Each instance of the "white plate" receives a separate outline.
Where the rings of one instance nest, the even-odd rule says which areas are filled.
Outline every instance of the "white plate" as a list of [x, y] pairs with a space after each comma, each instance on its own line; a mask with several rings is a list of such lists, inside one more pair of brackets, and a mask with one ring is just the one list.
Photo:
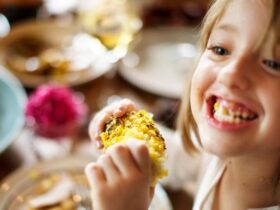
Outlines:
[[[19, 24], [13, 26], [11, 32], [4, 38], [0, 40], [0, 63], [6, 67], [15, 74], [25, 87], [36, 87], [39, 85], [49, 82], [53, 82], [65, 84], [72, 86], [82, 84], [97, 78], [112, 69], [113, 63], [108, 58], [108, 53], [104, 46], [101, 45], [99, 41], [81, 31], [80, 28], [74, 25], [64, 24], [52, 21], [32, 21], [20, 22]], [[40, 41], [45, 44], [51, 44], [53, 50], [54, 49], [64, 49], [63, 46], [66, 46], [69, 54], [69, 58], [74, 58], [76, 64], [79, 68], [74, 67], [73, 71], [67, 71], [61, 75], [53, 74], [55, 75], [46, 75], [46, 73], [38, 73], [16, 70], [7, 64], [7, 53], [12, 47], [10, 46], [15, 46], [15, 43], [26, 42], [21, 40], [27, 38], [29, 41], [35, 38], [36, 42]], [[27, 65], [28, 62], [17, 59], [19, 64], [14, 64], [10, 61], [11, 64], [19, 66], [18, 68]], [[29, 59], [33, 61], [33, 65], [36, 65], [36, 61]], [[33, 55], [29, 58], [36, 57], [36, 55]], [[21, 62], [26, 65], [21, 65]]]
[[[17, 171], [11, 175], [1, 184], [0, 193], [0, 209], [11, 210], [26, 210], [26, 198], [32, 194], [40, 182], [47, 177], [53, 174], [62, 173], [70, 173], [76, 176], [83, 175], [85, 165], [92, 160], [85, 157], [70, 157], [43, 162], [39, 163], [31, 168], [27, 168], [21, 169]], [[157, 185], [155, 191], [155, 195], [150, 207], [149, 210], [172, 210], [171, 204], [168, 197], [166, 193], [160, 185]]]
[[156, 28], [143, 30], [141, 41], [136, 46], [134, 50], [121, 60], [119, 67], [119, 71], [122, 76], [137, 87], [152, 93], [171, 98], [179, 98], [182, 94], [188, 72], [192, 67], [194, 59], [196, 55], [196, 47], [197, 33], [194, 28], [180, 27], [164, 27], [162, 28]]
[[23, 88], [14, 76], [13, 76], [6, 70], [0, 66], [0, 153], [4, 151], [15, 139], [21, 130], [24, 124], [24, 110], [27, 98], [26, 94]]

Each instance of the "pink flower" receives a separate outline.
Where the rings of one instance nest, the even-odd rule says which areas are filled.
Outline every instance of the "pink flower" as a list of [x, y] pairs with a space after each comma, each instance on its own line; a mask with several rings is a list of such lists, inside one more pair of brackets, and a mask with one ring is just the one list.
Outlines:
[[57, 138], [72, 135], [76, 133], [81, 125], [85, 120], [87, 112], [87, 106], [79, 95], [74, 93], [70, 88], [64, 86], [52, 84], [44, 85], [37, 88], [33, 94], [29, 98], [26, 108], [25, 113], [26, 117], [27, 125], [34, 129], [36, 133], [42, 136], [52, 138]]

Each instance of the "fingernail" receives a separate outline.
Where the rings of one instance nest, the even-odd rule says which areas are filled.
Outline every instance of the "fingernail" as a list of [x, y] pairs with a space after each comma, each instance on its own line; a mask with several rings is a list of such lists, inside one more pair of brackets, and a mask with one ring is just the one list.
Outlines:
[[97, 140], [99, 139], [100, 135], [99, 134], [95, 134], [94, 138]]
[[100, 148], [102, 147], [102, 143], [100, 141], [96, 141], [96, 145], [99, 149]]
[[120, 108], [119, 108], [115, 110], [113, 114], [115, 117], [119, 117], [119, 116], [121, 113], [122, 112]]

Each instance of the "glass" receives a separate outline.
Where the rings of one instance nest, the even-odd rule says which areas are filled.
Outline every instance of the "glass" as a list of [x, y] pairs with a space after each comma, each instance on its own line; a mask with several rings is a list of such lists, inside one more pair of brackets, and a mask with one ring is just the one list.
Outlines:
[[9, 22], [6, 17], [2, 14], [0, 12], [0, 26], [1, 24], [0, 31], [0, 38], [3, 37], [5, 37], [10, 31], [10, 26]]
[[135, 34], [141, 29], [142, 23], [138, 15], [138, 9], [136, 5], [130, 0], [82, 0], [79, 7], [78, 12], [78, 21], [81, 26], [83, 30], [101, 42], [104, 47], [109, 51], [113, 52], [117, 57], [117, 59], [121, 57], [126, 53], [130, 43], [133, 39]]

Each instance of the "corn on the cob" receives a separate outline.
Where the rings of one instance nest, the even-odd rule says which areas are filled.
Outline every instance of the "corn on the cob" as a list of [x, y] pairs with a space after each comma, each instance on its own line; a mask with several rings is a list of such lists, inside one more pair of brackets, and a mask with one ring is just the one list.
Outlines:
[[167, 175], [167, 171], [163, 165], [166, 157], [164, 140], [162, 136], [156, 126], [152, 118], [153, 116], [152, 114], [147, 112], [144, 109], [139, 111], [134, 111], [130, 112], [119, 118], [112, 117], [110, 121], [106, 124], [105, 131], [101, 133], [101, 138], [105, 149], [116, 143], [120, 142], [124, 142], [132, 138], [139, 140], [145, 141], [146, 145], [147, 145], [152, 162], [152, 172], [151, 185], [154, 186], [159, 180]]

